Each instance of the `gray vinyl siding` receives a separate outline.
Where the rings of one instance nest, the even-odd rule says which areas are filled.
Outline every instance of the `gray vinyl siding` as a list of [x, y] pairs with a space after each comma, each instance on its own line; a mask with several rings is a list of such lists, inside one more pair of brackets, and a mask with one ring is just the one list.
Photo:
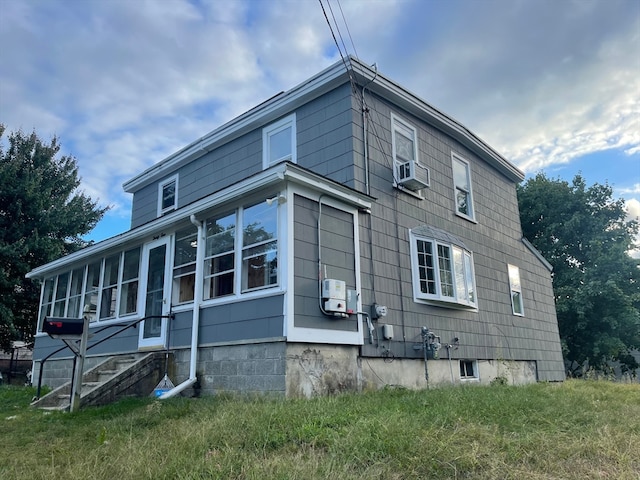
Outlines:
[[[346, 84], [296, 109], [297, 164], [347, 186], [353, 187], [356, 183], [353, 164], [354, 134], [354, 117], [357, 113], [354, 107], [350, 86]], [[192, 161], [178, 170], [167, 173], [166, 178], [178, 173], [178, 209], [262, 171], [262, 126], [219, 147], [203, 156]], [[158, 182], [154, 182], [135, 192], [133, 197], [131, 229], [157, 219]]]
[[354, 188], [356, 184], [354, 161], [354, 147], [358, 144], [354, 140], [354, 120], [357, 115], [350, 85], [346, 84], [304, 105], [296, 110], [297, 125], [298, 165], [312, 171], [341, 184]]
[[[137, 352], [138, 348], [138, 344], [139, 328], [132, 327], [92, 349], [91, 346], [107, 336], [117, 331], [121, 326], [113, 326], [100, 333], [96, 334], [89, 339], [88, 346], [87, 355], [91, 356], [107, 354], [109, 355], [114, 354]], [[54, 339], [48, 336], [43, 335], [37, 337], [34, 344], [33, 355], [33, 361], [40, 361], [48, 355], [64, 346], [64, 343], [59, 339]], [[67, 348], [51, 357], [52, 358], [66, 358], [73, 357], [71, 350]], [[99, 326], [95, 328], [91, 328], [91, 334], [105, 327]]]
[[[294, 210], [294, 308], [295, 314], [294, 325], [298, 327], [348, 331], [357, 331], [356, 317], [340, 319], [324, 315], [319, 308], [319, 294], [318, 234], [317, 221], [319, 212], [318, 203], [309, 199], [296, 195]], [[355, 253], [353, 215], [323, 204], [322, 209], [320, 242], [322, 249], [321, 257], [323, 268], [323, 276], [326, 266], [327, 278], [345, 280], [348, 289], [355, 289]]]
[[[202, 308], [200, 315], [199, 345], [204, 345], [212, 343], [283, 337], [284, 319], [284, 295], [275, 295], [265, 297], [235, 302]], [[190, 324], [189, 327], [189, 339], [187, 344], [190, 343]]]
[[[460, 338], [460, 348], [451, 350], [452, 358], [524, 360], [536, 359], [540, 378], [546, 380], [563, 380], [564, 372], [551, 285], [550, 273], [522, 243], [515, 185], [503, 175], [456, 141], [427, 124], [372, 96], [369, 101], [375, 127], [370, 128], [369, 147], [371, 182], [371, 195], [378, 199], [371, 212], [372, 249], [368, 246], [369, 224], [362, 221], [360, 235], [362, 246], [363, 300], [365, 311], [374, 302], [389, 306], [389, 315], [377, 322], [394, 324], [395, 339], [386, 345], [396, 356], [421, 357], [423, 352], [413, 347], [421, 342], [421, 327], [425, 326], [441, 337], [443, 344], [453, 343], [454, 336]], [[428, 224], [458, 236], [473, 252], [478, 303], [478, 312], [439, 307], [418, 303], [413, 300], [409, 236], [409, 229]], [[422, 191], [423, 200], [393, 188], [390, 119], [392, 111], [412, 124], [418, 131], [419, 161], [431, 170], [431, 186]], [[476, 223], [457, 216], [454, 201], [451, 156], [452, 151], [469, 161]], [[519, 266], [524, 298], [525, 317], [512, 315], [507, 269], [508, 263]], [[362, 350], [364, 355], [380, 356], [381, 348], [365, 344]]]

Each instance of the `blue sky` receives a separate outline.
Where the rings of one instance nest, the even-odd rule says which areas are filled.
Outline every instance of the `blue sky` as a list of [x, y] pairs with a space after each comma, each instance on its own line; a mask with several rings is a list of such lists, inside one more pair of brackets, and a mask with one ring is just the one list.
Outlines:
[[[122, 183], [182, 147], [280, 91], [290, 88], [340, 59], [318, 0], [0, 0], [0, 120], [9, 130], [34, 130], [43, 138], [60, 137], [63, 153], [73, 155], [78, 162], [84, 192], [112, 208], [88, 239], [100, 240], [128, 230], [131, 197], [122, 191]], [[614, 196], [625, 198], [631, 217], [640, 216], [640, 0], [366, 0], [322, 0], [328, 15], [334, 14], [349, 51], [368, 63], [377, 63], [380, 71], [464, 124], [529, 175], [539, 171], [568, 180], [580, 172], [589, 184], [609, 182], [614, 188]]]

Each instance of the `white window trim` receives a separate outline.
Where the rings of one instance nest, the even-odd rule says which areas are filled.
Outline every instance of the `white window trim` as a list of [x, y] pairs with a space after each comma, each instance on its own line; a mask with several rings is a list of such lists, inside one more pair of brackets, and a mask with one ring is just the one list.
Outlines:
[[408, 160], [399, 159], [397, 155], [396, 146], [396, 130], [408, 137], [413, 137], [414, 151], [414, 162], [422, 166], [419, 160], [418, 138], [417, 129], [407, 121], [391, 112], [391, 130], [392, 150], [392, 154], [394, 169], [393, 173], [394, 185], [397, 186], [398, 173], [397, 172], [399, 165], [406, 163]]
[[[287, 264], [283, 264], [281, 258], [286, 250], [285, 238], [279, 238], [286, 229], [286, 202], [276, 204], [277, 219], [276, 230], [278, 237], [267, 242], [277, 241], [278, 273], [277, 283], [265, 285], [248, 289], [243, 289], [243, 253], [245, 249], [243, 242], [243, 216], [246, 209], [261, 201], [245, 204], [234, 209], [236, 231], [234, 239], [234, 292], [227, 295], [205, 299], [204, 295], [205, 279], [206, 275], [203, 275], [203, 284], [195, 288], [203, 288], [203, 306], [215, 305], [222, 303], [230, 303], [242, 299], [248, 299], [261, 296], [284, 292], [282, 273]], [[197, 264], [196, 268], [205, 268], [206, 259], [211, 257], [203, 257], [202, 265]], [[209, 216], [206, 221], [217, 216]]]
[[[284, 161], [289, 161], [293, 163], [297, 163], [297, 154], [296, 147], [297, 143], [296, 128], [296, 115], [295, 112], [263, 128], [262, 134], [263, 164], [263, 170], [265, 170], [271, 166]], [[269, 157], [269, 150], [271, 136], [284, 130], [290, 127], [291, 129], [291, 154], [275, 160], [271, 161]]]
[[[469, 161], [452, 151], [451, 156], [453, 192], [453, 197], [455, 214], [460, 217], [471, 221], [475, 223], [475, 210], [471, 172], [471, 166]], [[458, 210], [457, 199], [457, 187], [455, 183], [454, 164], [457, 161], [465, 165], [469, 186], [468, 194], [470, 215], [466, 215]]]
[[460, 375], [460, 381], [463, 382], [477, 382], [479, 381], [479, 377], [478, 364], [477, 360], [461, 359], [460, 358], [459, 362], [470, 362], [472, 365], [473, 372], [473, 376], [464, 376]]
[[[158, 183], [157, 213], [157, 216], [160, 217], [168, 213], [177, 209], [178, 203], [178, 193], [179, 189], [178, 174], [171, 176]], [[175, 182], [175, 187], [174, 204], [170, 207], [162, 208], [163, 195], [163, 191], [164, 187], [172, 183]]]
[[[442, 307], [463, 309], [477, 311], [478, 305], [478, 300], [475, 276], [475, 265], [472, 252], [461, 246], [453, 243], [448, 243], [417, 234], [410, 230], [410, 249], [411, 259], [412, 281], [414, 301], [418, 303], [424, 303]], [[434, 262], [433, 266], [434, 270], [434, 278], [436, 285], [436, 294], [423, 293], [420, 288], [420, 277], [417, 244], [418, 240], [431, 243]], [[440, 275], [440, 270], [438, 252], [438, 245], [448, 247], [450, 250], [451, 275], [454, 297], [442, 295], [442, 285]], [[465, 268], [464, 256], [469, 255], [471, 271], [469, 275], [466, 275], [467, 272], [461, 272], [465, 281], [465, 298], [462, 298], [456, 287], [456, 274], [454, 256], [454, 249], [458, 249], [462, 252], [463, 264], [463, 268]], [[468, 294], [469, 286], [471, 286], [473, 290], [475, 301], [473, 302], [468, 301]], [[466, 283], [467, 278], [471, 278], [472, 286]]]
[[[510, 295], [512, 310], [513, 315], [518, 316], [524, 317], [524, 306], [522, 288], [521, 279], [519, 271], [519, 267], [508, 263], [508, 275], [509, 279]], [[514, 292], [518, 292], [520, 301], [520, 308], [521, 312], [517, 312], [515, 307], [514, 298]], [[512, 280], [514, 275], [517, 275], [518, 283], [520, 285], [516, 285]]]

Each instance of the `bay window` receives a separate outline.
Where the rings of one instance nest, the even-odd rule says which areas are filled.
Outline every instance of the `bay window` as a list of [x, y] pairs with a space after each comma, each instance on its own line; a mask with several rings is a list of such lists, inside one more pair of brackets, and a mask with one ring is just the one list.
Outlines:
[[473, 308], [477, 307], [472, 253], [458, 240], [454, 236], [432, 227], [426, 227], [410, 230], [413, 286], [415, 300], [419, 302], [431, 303], [435, 305], [465, 308]]

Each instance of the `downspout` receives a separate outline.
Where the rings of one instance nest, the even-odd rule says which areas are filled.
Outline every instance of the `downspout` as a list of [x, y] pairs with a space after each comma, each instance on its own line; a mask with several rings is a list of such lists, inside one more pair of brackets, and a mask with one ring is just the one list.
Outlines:
[[197, 380], [196, 372], [198, 344], [198, 337], [200, 314], [203, 292], [203, 273], [205, 241], [204, 226], [202, 222], [197, 220], [193, 213], [190, 217], [191, 223], [197, 227], [197, 237], [196, 264], [192, 326], [190, 361], [189, 378], [174, 388], [162, 394], [159, 398], [161, 400], [170, 398], [180, 393], [194, 384]]

